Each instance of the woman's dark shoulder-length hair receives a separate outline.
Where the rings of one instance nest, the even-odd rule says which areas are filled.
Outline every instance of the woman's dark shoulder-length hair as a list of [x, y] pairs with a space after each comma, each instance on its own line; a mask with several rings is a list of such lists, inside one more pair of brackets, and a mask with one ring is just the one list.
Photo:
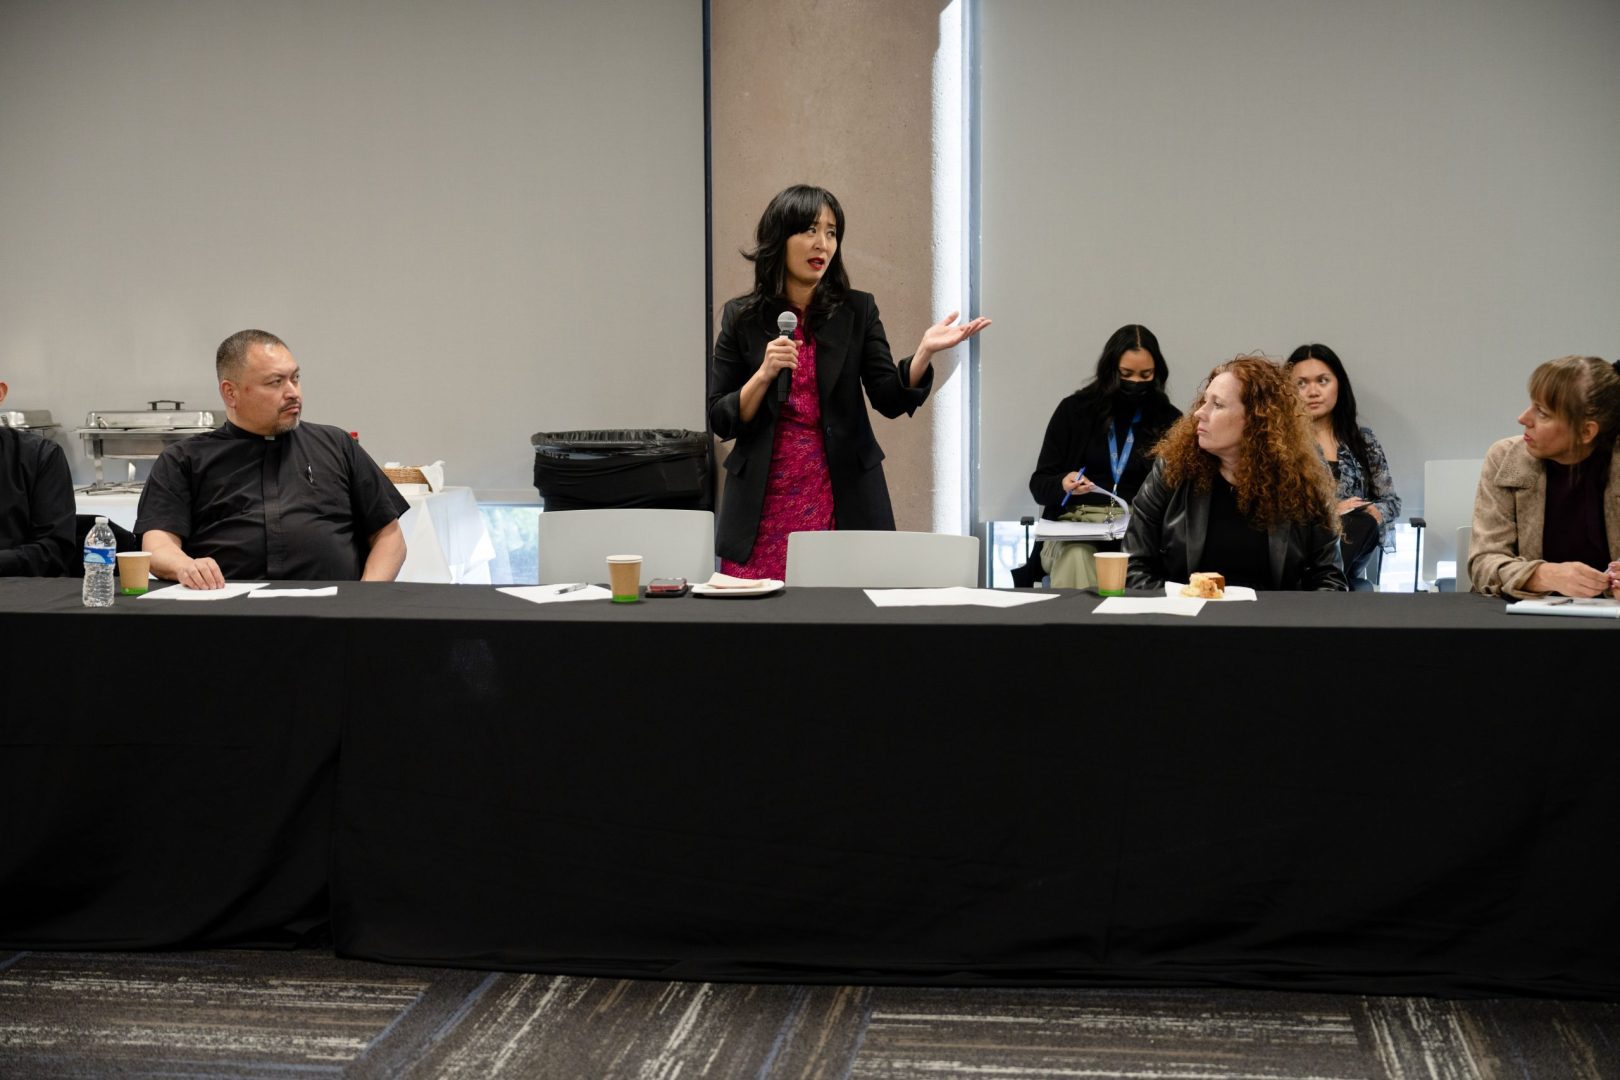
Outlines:
[[1384, 494], [1378, 487], [1377, 477], [1372, 467], [1370, 452], [1358, 421], [1356, 400], [1351, 381], [1341, 360], [1332, 348], [1320, 343], [1300, 345], [1285, 361], [1285, 370], [1291, 374], [1294, 367], [1301, 362], [1314, 359], [1326, 365], [1337, 380], [1338, 386], [1336, 404], [1330, 416], [1331, 424], [1337, 441], [1348, 449], [1360, 466], [1363, 474], [1367, 479], [1368, 490], [1365, 496], [1369, 501], [1376, 500]]
[[1105, 344], [1099, 357], [1093, 378], [1077, 392], [1081, 400], [1090, 410], [1100, 414], [1110, 411], [1118, 396], [1120, 385], [1118, 370], [1120, 359], [1125, 353], [1139, 349], [1147, 352], [1153, 360], [1155, 376], [1153, 385], [1147, 399], [1143, 401], [1144, 414], [1164, 415], [1177, 412], [1167, 397], [1169, 370], [1157, 337], [1149, 328], [1138, 324], [1128, 324], [1115, 331]]
[[773, 318], [785, 302], [785, 249], [789, 238], [810, 228], [825, 207], [833, 213], [838, 245], [814, 293], [809, 314], [811, 323], [821, 322], [841, 304], [851, 289], [843, 259], [845, 216], [837, 198], [824, 188], [808, 185], [794, 185], [777, 194], [767, 206], [757, 225], [755, 247], [742, 253], [754, 266], [754, 286], [743, 299], [742, 312], [751, 318], [767, 311]]

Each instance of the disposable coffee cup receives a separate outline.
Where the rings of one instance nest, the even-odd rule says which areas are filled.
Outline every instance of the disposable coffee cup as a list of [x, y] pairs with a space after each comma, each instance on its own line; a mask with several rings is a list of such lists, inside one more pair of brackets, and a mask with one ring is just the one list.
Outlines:
[[140, 550], [140, 552], [121, 552], [116, 554], [120, 586], [120, 594], [130, 596], [143, 594], [148, 591], [151, 553]]
[[1094, 557], [1099, 595], [1106, 597], [1124, 595], [1129, 555], [1122, 552], [1097, 552]]
[[609, 555], [607, 559], [610, 589], [613, 603], [633, 603], [639, 599], [639, 583], [642, 560], [642, 555]]

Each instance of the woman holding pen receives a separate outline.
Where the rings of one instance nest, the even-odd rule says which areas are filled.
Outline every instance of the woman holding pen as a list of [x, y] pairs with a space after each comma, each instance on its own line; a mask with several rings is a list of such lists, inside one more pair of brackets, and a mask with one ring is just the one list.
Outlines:
[[[1152, 467], [1149, 451], [1182, 413], [1165, 396], [1169, 371], [1156, 336], [1147, 327], [1133, 324], [1119, 328], [1104, 345], [1092, 381], [1060, 402], [1050, 420], [1029, 488], [1048, 520], [1103, 521], [1117, 506], [1100, 489], [1110, 490], [1129, 503]], [[1120, 541], [1047, 541], [1041, 550], [1041, 563], [1055, 587], [1084, 588], [1095, 585], [1093, 557], [1098, 550], [1120, 550]]]

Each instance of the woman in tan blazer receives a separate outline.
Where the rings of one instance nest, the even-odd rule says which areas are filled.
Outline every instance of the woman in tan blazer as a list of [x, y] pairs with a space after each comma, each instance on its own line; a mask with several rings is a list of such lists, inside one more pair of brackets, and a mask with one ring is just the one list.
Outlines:
[[1477, 592], [1523, 598], [1555, 593], [1573, 597], [1620, 595], [1620, 411], [1620, 369], [1597, 358], [1569, 356], [1539, 365], [1529, 381], [1530, 406], [1517, 418], [1525, 434], [1496, 442], [1486, 454], [1476, 495], [1468, 571]]

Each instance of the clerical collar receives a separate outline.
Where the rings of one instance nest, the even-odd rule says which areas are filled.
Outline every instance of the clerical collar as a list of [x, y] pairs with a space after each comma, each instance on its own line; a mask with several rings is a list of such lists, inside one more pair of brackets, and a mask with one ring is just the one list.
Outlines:
[[241, 428], [228, 419], [224, 423], [222, 429], [228, 437], [240, 439], [257, 439], [265, 441], [276, 441], [278, 437], [276, 434], [266, 435], [260, 435]]

